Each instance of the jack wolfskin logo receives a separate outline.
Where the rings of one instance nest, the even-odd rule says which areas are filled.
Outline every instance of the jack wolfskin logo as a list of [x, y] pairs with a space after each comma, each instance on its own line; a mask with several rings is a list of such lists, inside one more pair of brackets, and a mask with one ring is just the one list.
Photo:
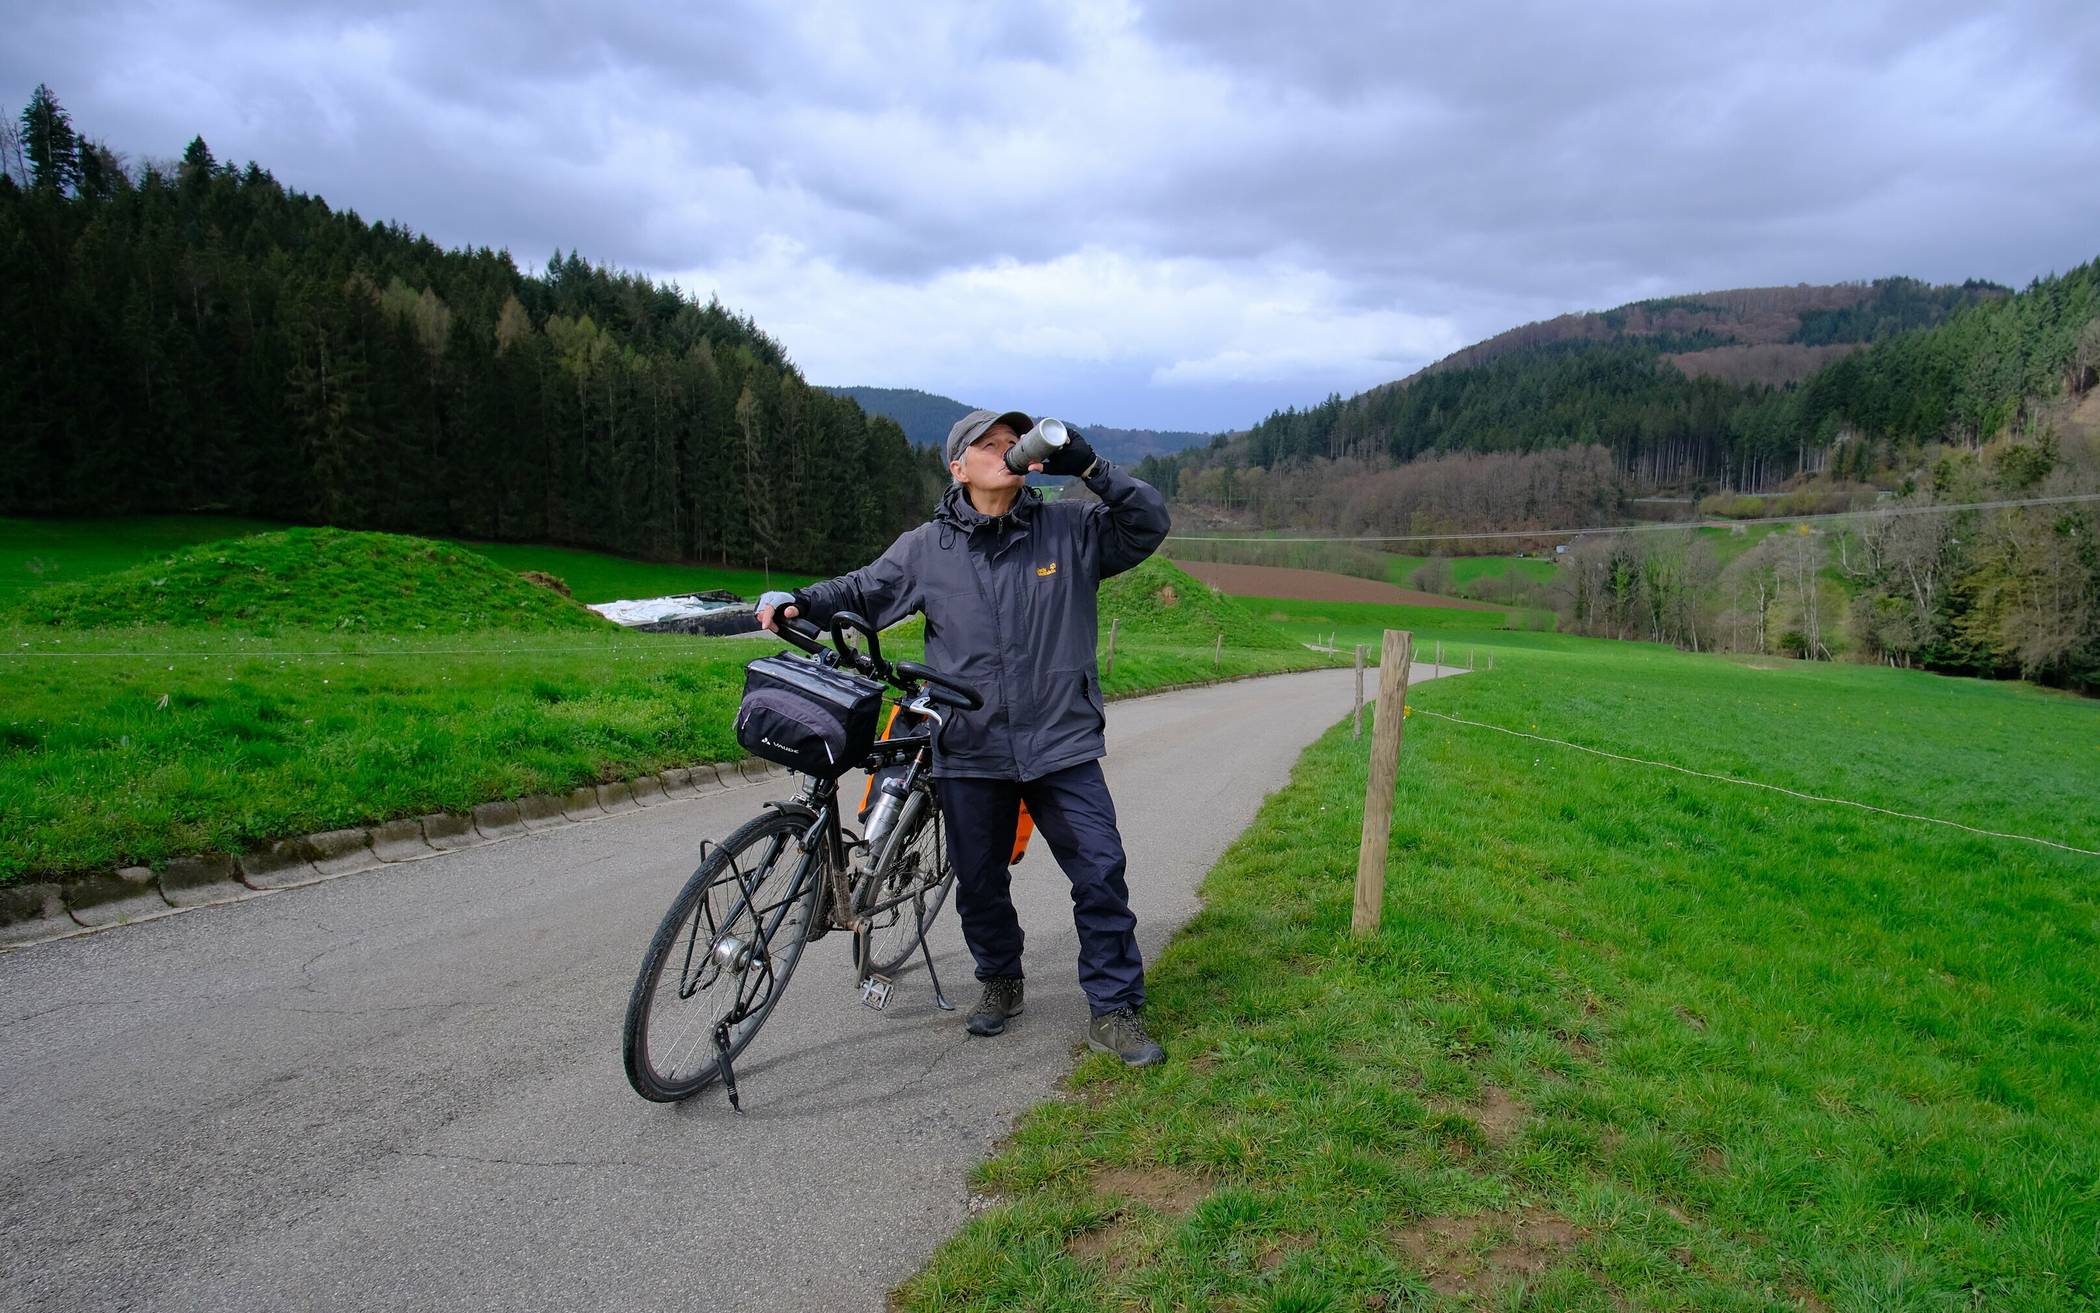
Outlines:
[[1036, 573], [1039, 577], [1045, 577], [1053, 575], [1057, 572], [1057, 563], [1053, 561], [1046, 566], [1037, 568]]

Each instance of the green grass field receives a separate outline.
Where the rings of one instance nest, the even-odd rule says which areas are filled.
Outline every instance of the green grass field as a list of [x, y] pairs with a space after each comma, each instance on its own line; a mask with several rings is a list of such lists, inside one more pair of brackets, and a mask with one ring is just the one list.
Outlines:
[[[740, 758], [730, 727], [741, 692], [743, 663], [780, 643], [624, 632], [482, 557], [443, 543], [386, 535], [291, 529], [206, 545], [20, 594], [13, 615], [0, 614], [0, 880], [50, 877], [241, 849], [270, 839], [635, 776], [678, 764]], [[1121, 620], [1115, 667], [1103, 684], [1111, 696], [1240, 674], [1332, 664], [1157, 558], [1104, 587], [1100, 611]], [[916, 625], [894, 630], [885, 643], [892, 655], [923, 654]]]
[[[1534, 584], [1551, 583], [1556, 566], [1551, 559], [1536, 557], [1519, 558], [1512, 555], [1450, 557], [1453, 581], [1461, 590], [1483, 579], [1516, 576]], [[1402, 587], [1415, 587], [1408, 580], [1414, 571], [1429, 562], [1429, 556], [1385, 552], [1388, 581]]]
[[1523, 608], [1492, 611], [1275, 598], [1248, 597], [1239, 599], [1249, 610], [1302, 642], [1326, 642], [1331, 635], [1344, 651], [1360, 643], [1377, 652], [1385, 628], [1404, 628], [1417, 633], [1419, 639], [1486, 643], [1508, 638], [1508, 630], [1552, 628], [1552, 614]]
[[906, 1309], [2073, 1310], [2100, 1303], [2100, 881], [2100, 860], [1634, 765], [1433, 718], [1430, 710], [1624, 753], [2100, 849], [2100, 706], [2022, 686], [1826, 664], [1733, 661], [1552, 635], [1486, 635], [1497, 669], [1421, 686], [1405, 731], [1381, 932], [1361, 942], [1347, 934], [1369, 743], [1330, 731], [1207, 879], [1205, 908], [1152, 967], [1149, 1014], [1172, 1059], [1149, 1073], [1086, 1057], [1062, 1098], [1032, 1111], [974, 1184], [995, 1199], [898, 1296]]
[[[50, 520], [0, 517], [0, 611], [5, 611], [29, 591], [47, 584], [76, 582], [155, 561], [203, 543], [284, 530], [284, 524], [240, 517], [196, 515], [192, 516], [144, 516], [97, 520]], [[534, 544], [490, 543], [448, 539], [512, 571], [539, 570], [561, 577], [580, 602], [599, 602], [726, 588], [753, 599], [768, 587], [791, 588], [811, 580], [809, 575], [725, 567], [644, 562], [592, 551]]]

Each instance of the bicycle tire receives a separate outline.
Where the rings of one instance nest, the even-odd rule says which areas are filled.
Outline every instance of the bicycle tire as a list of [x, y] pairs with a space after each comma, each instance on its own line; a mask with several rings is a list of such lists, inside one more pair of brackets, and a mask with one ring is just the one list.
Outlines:
[[[629, 1082], [643, 1099], [676, 1103], [705, 1089], [721, 1078], [713, 1032], [717, 1024], [733, 1016], [728, 1047], [732, 1062], [752, 1042], [782, 995], [803, 952], [825, 867], [821, 846], [804, 855], [795, 842], [811, 823], [807, 814], [774, 809], [742, 825], [712, 850], [679, 892], [653, 936], [630, 995], [623, 1028], [623, 1059]], [[726, 965], [717, 951], [728, 945], [744, 965]], [[666, 968], [675, 968], [675, 984], [666, 995]], [[735, 938], [746, 952], [736, 954], [728, 939]]]
[[854, 937], [854, 968], [861, 977], [871, 974], [892, 975], [906, 964], [934, 923], [954, 881], [937, 806], [927, 791], [913, 795], [918, 801], [886, 843], [878, 871], [861, 879], [853, 889], [855, 911], [880, 923], [866, 937]]

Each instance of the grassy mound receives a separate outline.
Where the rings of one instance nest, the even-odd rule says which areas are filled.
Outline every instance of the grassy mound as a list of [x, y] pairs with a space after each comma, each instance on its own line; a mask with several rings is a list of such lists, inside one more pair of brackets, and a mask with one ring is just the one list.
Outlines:
[[1120, 620], [1119, 637], [1189, 646], [1208, 645], [1222, 632], [1226, 648], [1264, 650], [1298, 648], [1298, 641], [1233, 598], [1216, 592], [1163, 557], [1155, 556], [1131, 570], [1106, 582], [1099, 592], [1098, 611], [1104, 636], [1111, 618]]
[[10, 618], [25, 624], [71, 628], [204, 625], [257, 633], [298, 630], [400, 633], [601, 628], [608, 624], [582, 606], [456, 545], [394, 534], [299, 528], [206, 543], [157, 561], [74, 583], [41, 587], [23, 598]]

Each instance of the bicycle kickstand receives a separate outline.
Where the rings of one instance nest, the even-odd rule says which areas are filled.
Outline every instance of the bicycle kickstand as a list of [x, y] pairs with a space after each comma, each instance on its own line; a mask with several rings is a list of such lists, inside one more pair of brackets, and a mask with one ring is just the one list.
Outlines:
[[717, 1052], [717, 1061], [729, 1102], [736, 1113], [741, 1115], [741, 1107], [730, 1055], [727, 1022], [717, 1024], [714, 1033], [714, 1041]]
[[935, 968], [926, 936], [922, 934], [920, 938], [920, 946], [934, 994], [935, 1001], [939, 1009], [945, 1011], [955, 1011], [955, 1006], [945, 994]]

